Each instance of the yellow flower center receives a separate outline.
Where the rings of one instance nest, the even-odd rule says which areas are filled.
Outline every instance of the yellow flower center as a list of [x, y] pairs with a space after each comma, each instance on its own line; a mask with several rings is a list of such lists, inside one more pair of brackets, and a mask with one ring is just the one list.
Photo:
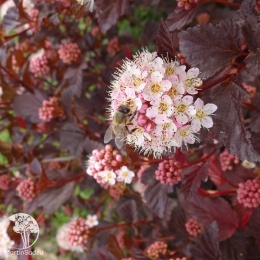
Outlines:
[[169, 107], [167, 103], [161, 102], [158, 107], [158, 110], [160, 114], [161, 114], [168, 110]]
[[200, 119], [204, 118], [205, 117], [205, 113], [203, 109], [199, 109], [196, 113], [196, 117]]
[[185, 80], [185, 83], [186, 87], [190, 88], [194, 87], [198, 87], [202, 85], [202, 80], [199, 78], [193, 79], [195, 78], [189, 78]]
[[188, 131], [190, 130], [182, 129], [184, 130], [180, 130], [179, 135], [183, 137], [184, 137], [188, 136], [190, 132]]
[[163, 124], [162, 123], [163, 129], [165, 129], [170, 128], [170, 124], [171, 123], [167, 122]]
[[174, 74], [175, 70], [174, 67], [168, 67], [167, 69], [166, 67], [165, 73], [168, 77], [169, 76], [173, 74]]
[[178, 92], [175, 86], [171, 86], [173, 87], [169, 90], [168, 94], [170, 97], [174, 97], [177, 96]]
[[151, 91], [154, 93], [159, 93], [161, 90], [161, 85], [157, 83], [153, 84], [151, 87]]
[[123, 172], [122, 175], [123, 177], [127, 177], [128, 176], [128, 172]]
[[136, 87], [140, 86], [142, 83], [142, 79], [138, 77], [135, 77], [133, 81], [133, 85]]
[[187, 107], [184, 103], [180, 103], [176, 108], [176, 111], [179, 113], [184, 113], [186, 111]]

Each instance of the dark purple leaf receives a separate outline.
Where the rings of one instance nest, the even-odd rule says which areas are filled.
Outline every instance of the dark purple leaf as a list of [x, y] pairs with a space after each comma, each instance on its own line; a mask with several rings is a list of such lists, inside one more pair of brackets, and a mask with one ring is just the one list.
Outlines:
[[104, 149], [104, 144], [99, 142], [95, 141], [92, 140], [87, 137], [84, 142], [83, 147], [85, 151], [89, 154], [91, 154], [93, 150], [97, 149], [99, 150]]
[[[246, 64], [246, 67], [248, 71], [251, 75], [256, 76], [260, 75], [260, 44], [259, 47], [256, 51], [255, 53], [250, 53], [245, 60]], [[259, 36], [260, 30], [259, 28], [258, 36]]]
[[30, 166], [29, 164], [30, 170], [31, 172], [36, 174], [39, 175], [42, 173], [42, 167], [38, 159], [36, 158], [34, 158], [30, 164]]
[[190, 251], [193, 257], [193, 259], [200, 260], [220, 260], [219, 244], [218, 239], [218, 226], [216, 222], [213, 222], [198, 238], [192, 245], [190, 249]]
[[44, 99], [44, 97], [39, 95], [34, 95], [30, 93], [26, 93], [26, 94], [19, 95], [14, 98], [13, 103], [13, 108], [15, 112], [18, 116], [20, 116], [33, 123], [37, 123], [41, 122], [41, 121], [38, 115], [39, 108], [42, 107], [42, 103]]
[[1, 23], [3, 25], [3, 29], [4, 27], [6, 33], [8, 34], [16, 27], [22, 23], [19, 20], [19, 12], [17, 8], [16, 7], [12, 7], [8, 9], [6, 13], [3, 17], [3, 19]]
[[165, 213], [168, 200], [168, 194], [171, 190], [171, 186], [169, 185], [163, 185], [159, 182], [158, 181], [154, 181], [153, 183], [146, 188], [144, 195], [147, 205], [153, 213], [157, 216], [161, 218], [163, 218]]
[[176, 45], [176, 41], [173, 34], [169, 32], [169, 31], [164, 21], [162, 20], [161, 20], [158, 34], [156, 38], [157, 50], [158, 56], [165, 58], [167, 57], [171, 60], [175, 61], [177, 57], [176, 48], [175, 50]]
[[250, 112], [250, 119], [251, 117], [250, 124], [250, 128], [253, 132], [258, 133], [260, 132], [260, 93], [258, 92], [254, 98], [253, 101], [253, 105], [255, 109], [256, 107], [255, 111], [253, 108]]
[[223, 73], [229, 69], [230, 69], [233, 60], [237, 58], [241, 53], [242, 35], [240, 26], [236, 23], [234, 18], [234, 20], [226, 20], [215, 26], [214, 24], [201, 25], [191, 28], [186, 31], [179, 33], [180, 41], [180, 49], [183, 56], [185, 57], [186, 61], [194, 67], [198, 67], [201, 72], [200, 76], [203, 78], [208, 78], [218, 73]]
[[102, 31], [105, 32], [107, 31], [117, 22], [118, 18], [125, 14], [128, 9], [129, 4], [129, 0], [105, 0], [107, 1], [101, 0], [96, 0], [95, 3], [96, 7], [95, 12], [96, 10], [96, 16], [97, 18]]
[[124, 258], [124, 254], [117, 241], [116, 237], [114, 235], [110, 235], [108, 239], [108, 245], [107, 247], [108, 251], [116, 257], [116, 259], [120, 259]]
[[75, 155], [76, 156], [81, 155], [81, 154], [83, 150], [83, 146], [85, 138], [85, 134], [83, 130], [75, 124], [71, 122], [70, 123], [66, 123], [63, 127], [61, 131], [60, 139], [61, 143], [61, 148], [69, 151], [70, 153]]
[[159, 165], [153, 165], [149, 167], [142, 173], [141, 179], [141, 183], [148, 185], [150, 185], [154, 183], [155, 179], [155, 171], [157, 170], [158, 166]]
[[135, 222], [137, 219], [137, 209], [136, 202], [132, 199], [130, 200], [126, 200], [117, 207], [117, 211], [120, 217], [121, 218], [125, 221], [130, 222]]
[[90, 251], [92, 252], [88, 252], [88, 258], [92, 260], [116, 260], [116, 259], [111, 253], [104, 249], [97, 248], [92, 250]]
[[174, 10], [168, 17], [166, 21], [166, 25], [167, 25], [170, 31], [180, 30], [181, 29], [192, 21], [196, 14], [198, 9], [196, 6], [189, 10], [188, 11], [183, 8], [178, 7], [174, 9]]
[[224, 240], [232, 236], [238, 226], [238, 218], [236, 213], [230, 206], [227, 201], [222, 198], [217, 198], [211, 199], [206, 197], [198, 196], [193, 196], [187, 208], [187, 210], [191, 216], [197, 220], [203, 227], [206, 227], [216, 220], [219, 228], [219, 239]]
[[248, 233], [253, 236], [259, 241], [260, 241], [260, 208], [257, 208], [253, 213], [249, 221], [247, 229]]
[[207, 165], [201, 163], [197, 165], [195, 165], [185, 169], [183, 172], [182, 183], [181, 187], [181, 191], [186, 199], [188, 199], [194, 195], [197, 194], [198, 188], [199, 188], [202, 181], [206, 181], [206, 180], [208, 176]]
[[255, 5], [256, 7], [256, 0], [244, 0], [241, 5], [240, 11], [243, 16], [248, 23], [255, 27], [256, 26], [260, 23], [260, 12], [256, 10]]
[[30, 213], [37, 209], [35, 208], [40, 208], [42, 207], [45, 213], [48, 214], [52, 214], [59, 208], [69, 199], [70, 199], [72, 195], [74, 190], [75, 182], [73, 181], [59, 187], [54, 187], [46, 190], [35, 199], [31, 204], [28, 209], [27, 208], [29, 214]]
[[69, 68], [63, 78], [69, 80], [70, 84], [70, 89], [71, 89], [73, 94], [79, 98], [81, 95], [83, 80], [83, 70], [87, 68], [87, 64], [84, 62], [77, 67], [75, 68]]
[[246, 259], [245, 258], [246, 250], [246, 245], [245, 240], [246, 242], [246, 237], [244, 233], [238, 232], [236, 232], [232, 237], [222, 242], [220, 242], [220, 248], [222, 259], [242, 260]]
[[[218, 136], [219, 140], [223, 141], [227, 149], [231, 154], [235, 154], [239, 159], [244, 160], [246, 159], [251, 162], [255, 162], [260, 160], [260, 156], [254, 149], [252, 144], [251, 135], [249, 131], [245, 128], [242, 107], [242, 103], [248, 99], [249, 97], [248, 93], [242, 88], [235, 84], [236, 83], [231, 82], [228, 86], [219, 85], [213, 98], [214, 102], [218, 107], [214, 121], [213, 127], [214, 131]], [[222, 92], [221, 93], [220, 97], [218, 92]]]

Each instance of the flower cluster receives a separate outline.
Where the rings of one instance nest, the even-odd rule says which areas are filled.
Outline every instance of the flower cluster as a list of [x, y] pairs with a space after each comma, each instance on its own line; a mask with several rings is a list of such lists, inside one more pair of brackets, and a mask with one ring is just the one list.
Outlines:
[[166, 243], [161, 241], [156, 241], [158, 242], [155, 242], [146, 249], [147, 256], [152, 259], [160, 259], [158, 258], [162, 255], [165, 255], [167, 252], [167, 245]]
[[188, 220], [185, 225], [186, 229], [186, 230], [189, 234], [190, 235], [196, 237], [202, 232], [202, 229], [200, 225], [199, 225], [197, 221], [191, 218], [191, 219]]
[[120, 184], [120, 182], [110, 186], [109, 189], [109, 193], [111, 197], [117, 200], [121, 198], [123, 195], [126, 189], [126, 187], [123, 182], [122, 184], [121, 182]]
[[44, 77], [48, 74], [49, 70], [48, 61], [46, 56], [43, 52], [42, 54], [37, 54], [31, 57], [29, 68], [32, 73], [36, 78], [39, 77]]
[[190, 10], [192, 7], [193, 6], [197, 4], [199, 0], [177, 0], [178, 4], [178, 7], [183, 8], [186, 10]]
[[51, 121], [53, 118], [58, 117], [63, 117], [64, 115], [64, 111], [62, 107], [58, 98], [56, 97], [52, 97], [48, 100], [44, 100], [42, 106], [39, 110], [39, 118], [44, 121], [47, 122]]
[[79, 217], [70, 222], [68, 225], [69, 229], [68, 231], [67, 238], [71, 246], [80, 248], [83, 250], [85, 247], [89, 237], [89, 229], [90, 227], [86, 224], [86, 220], [84, 219], [85, 218]]
[[80, 54], [81, 52], [77, 44], [75, 43], [70, 43], [70, 42], [61, 45], [58, 50], [59, 58], [66, 64], [70, 64], [79, 60]]
[[36, 32], [38, 27], [39, 11], [37, 8], [33, 8], [29, 11], [30, 21], [30, 28], [32, 32]]
[[114, 150], [112, 146], [106, 144], [105, 149], [99, 150], [93, 150], [92, 154], [87, 162], [87, 169], [86, 171], [88, 175], [93, 176], [96, 180], [101, 186], [114, 185], [116, 184], [116, 181], [130, 184], [135, 174], [131, 171], [125, 166], [126, 162], [124, 158], [119, 154], [117, 150]]
[[239, 183], [239, 186], [237, 190], [237, 199], [239, 203], [244, 205], [246, 207], [251, 208], [255, 208], [259, 206], [260, 204], [260, 183], [258, 180], [254, 179], [252, 180], [248, 180], [244, 183]]
[[110, 113], [110, 118], [112, 120], [120, 105], [128, 105], [132, 113], [131, 122], [126, 123], [129, 131], [126, 138], [126, 143], [147, 154], [152, 154], [156, 157], [160, 157], [164, 152], [183, 145], [192, 144], [198, 139], [194, 134], [199, 132], [201, 127], [210, 128], [214, 125], [211, 116], [216, 110], [217, 106], [213, 104], [208, 104], [204, 105], [203, 101], [199, 98], [194, 102], [193, 95], [198, 93], [197, 88], [202, 85], [202, 81], [198, 76], [200, 71], [196, 68], [191, 68], [186, 73], [186, 65], [181, 65], [176, 61], [169, 61], [158, 57], [156, 52], [150, 54], [147, 50], [142, 52], [134, 56], [134, 61], [126, 60], [121, 69], [117, 73], [114, 80], [111, 85], [110, 98], [111, 104], [109, 109]]
[[181, 165], [180, 163], [172, 159], [166, 158], [168, 159], [164, 159], [160, 164], [159, 162], [158, 168], [155, 172], [156, 178], [158, 180], [163, 184], [171, 184], [169, 185], [177, 184], [182, 179], [181, 172], [182, 174], [182, 169], [180, 169]]
[[8, 251], [15, 245], [14, 241], [12, 241], [8, 235], [7, 230], [10, 223], [10, 222], [6, 216], [5, 216], [0, 219], [0, 259], [6, 259], [9, 255]]
[[1, 175], [0, 176], [0, 189], [4, 190], [8, 190], [9, 187], [11, 182], [11, 177], [9, 175], [5, 174]]
[[222, 152], [219, 156], [221, 167], [223, 171], [232, 170], [235, 164], [236, 165], [240, 163], [240, 161], [235, 155], [231, 154], [226, 150]]
[[33, 183], [32, 179], [29, 178], [23, 181], [18, 185], [16, 189], [17, 189], [19, 196], [26, 201], [32, 201], [36, 195], [36, 188], [34, 182]]

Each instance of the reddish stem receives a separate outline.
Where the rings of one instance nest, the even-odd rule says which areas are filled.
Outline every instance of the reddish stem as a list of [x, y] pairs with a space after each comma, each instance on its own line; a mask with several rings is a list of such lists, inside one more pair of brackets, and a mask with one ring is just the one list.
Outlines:
[[227, 195], [236, 193], [236, 189], [224, 190], [205, 190], [201, 188], [198, 189], [198, 194], [208, 197], [217, 197], [223, 195]]
[[78, 180], [84, 177], [85, 175], [86, 177], [86, 173], [82, 173], [74, 177], [66, 179], [67, 180], [57, 181], [49, 181], [47, 187], [51, 187], [56, 185], [65, 184], [72, 181]]

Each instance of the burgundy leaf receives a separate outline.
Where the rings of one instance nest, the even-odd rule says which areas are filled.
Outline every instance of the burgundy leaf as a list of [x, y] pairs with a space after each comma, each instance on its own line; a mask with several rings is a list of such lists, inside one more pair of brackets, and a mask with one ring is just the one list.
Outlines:
[[186, 10], [183, 8], [178, 7], [174, 9], [174, 10], [168, 17], [166, 21], [166, 23], [170, 31], [173, 31], [182, 29], [183, 27], [191, 22], [193, 22], [192, 21], [196, 14], [198, 9], [195, 5], [192, 9], [188, 10]]
[[250, 123], [250, 127], [253, 132], [258, 133], [260, 132], [260, 93], [258, 92], [254, 98], [253, 101], [253, 105], [255, 109], [252, 109], [250, 112], [250, 116], [251, 118]]
[[181, 191], [186, 199], [188, 199], [194, 195], [195, 194], [197, 194], [198, 188], [199, 188], [202, 181], [206, 181], [206, 180], [208, 176], [207, 165], [203, 163], [202, 163], [195, 165], [185, 169], [183, 172], [182, 183], [181, 187]]
[[[235, 154], [239, 159], [244, 160], [246, 159], [251, 162], [255, 162], [260, 160], [260, 156], [254, 149], [252, 144], [251, 135], [249, 131], [245, 128], [242, 107], [242, 103], [248, 99], [249, 97], [248, 93], [243, 89], [234, 83], [232, 82], [226, 87], [223, 85], [219, 85], [215, 94], [213, 97], [214, 102], [218, 107], [214, 121], [213, 127], [214, 131], [218, 136], [221, 141], [224, 141], [226, 148], [231, 154]], [[219, 91], [222, 91], [221, 95], [219, 96]]]
[[41, 194], [33, 201], [31, 207], [28, 208], [28, 213], [30, 213], [37, 209], [35, 208], [40, 208], [42, 207], [45, 213], [48, 214], [52, 214], [62, 206], [67, 200], [71, 198], [72, 195], [74, 190], [75, 183], [76, 182], [72, 181], [60, 187], [55, 187], [48, 189]]
[[88, 153], [91, 154], [93, 150], [97, 149], [99, 150], [104, 149], [104, 144], [99, 142], [95, 141], [92, 140], [87, 137], [86, 137], [84, 142], [83, 145], [84, 150]]
[[144, 197], [146, 201], [147, 205], [153, 213], [157, 216], [161, 218], [163, 218], [165, 213], [168, 200], [168, 194], [171, 190], [171, 189], [170, 185], [163, 185], [159, 182], [158, 181], [154, 181], [153, 183], [146, 188], [145, 192]]
[[198, 259], [216, 260], [220, 260], [219, 244], [218, 239], [218, 226], [216, 222], [213, 222], [199, 237], [192, 245], [190, 249], [190, 251], [194, 259]]
[[230, 20], [226, 20], [215, 26], [214, 24], [201, 25], [191, 28], [186, 31], [179, 33], [180, 41], [180, 49], [182, 54], [185, 58], [187, 62], [191, 64], [194, 67], [198, 67], [202, 73], [199, 75], [204, 78], [208, 78], [218, 73], [223, 73], [229, 69], [230, 69], [233, 60], [237, 58], [241, 53], [242, 37], [241, 28], [234, 20]]
[[74, 69], [73, 67], [68, 69], [63, 78], [69, 80], [71, 89], [73, 94], [79, 98], [81, 95], [83, 80], [83, 70], [87, 68], [87, 64], [84, 62]]
[[38, 159], [36, 158], [34, 158], [30, 164], [29, 167], [30, 167], [30, 171], [38, 175], [40, 175], [42, 172], [42, 167]]
[[107, 31], [117, 22], [118, 18], [125, 14], [128, 9], [129, 4], [129, 0], [97, 0], [95, 1], [96, 9], [96, 16], [97, 18], [102, 31], [105, 32]]
[[253, 213], [249, 221], [248, 228], [247, 226], [247, 231], [259, 241], [260, 241], [260, 208], [257, 208]]
[[[256, 76], [260, 75], [260, 44], [259, 47], [255, 53], [250, 53], [245, 60], [246, 64], [246, 68], [247, 68], [249, 73], [254, 76]], [[260, 32], [260, 30], [259, 29], [258, 36]]]
[[120, 259], [124, 258], [124, 254], [117, 241], [116, 237], [114, 235], [110, 235], [108, 239], [108, 243], [107, 250], [111, 253], [117, 258], [115, 259]]
[[224, 240], [232, 236], [238, 226], [238, 218], [236, 213], [230, 206], [227, 201], [222, 198], [216, 198], [212, 199], [200, 196], [194, 196], [190, 201], [189, 206], [188, 204], [187, 210], [191, 216], [197, 220], [202, 226], [206, 227], [216, 220], [219, 228], [219, 240]]
[[39, 95], [34, 95], [30, 93], [26, 93], [26, 94], [19, 95], [14, 98], [13, 103], [13, 108], [16, 114], [29, 121], [34, 123], [38, 123], [41, 122], [40, 117], [39, 119], [38, 113], [39, 109], [42, 105], [44, 98]]
[[236, 232], [232, 237], [222, 242], [220, 242], [220, 247], [221, 255], [222, 259], [242, 260], [246, 259], [245, 258], [246, 250], [246, 245], [245, 240], [246, 242], [246, 238], [245, 234], [240, 232]]
[[209, 177], [212, 182], [216, 185], [220, 185], [225, 183], [226, 181], [226, 179], [221, 168], [220, 161], [218, 156], [214, 155], [215, 156], [211, 156], [208, 162], [209, 163], [208, 172]]
[[66, 123], [63, 127], [61, 131], [60, 139], [62, 146], [61, 144], [61, 148], [67, 150], [72, 154], [76, 155], [77, 156], [82, 154], [85, 137], [85, 134], [83, 130], [75, 124], [71, 122], [70, 123]]
[[175, 61], [177, 57], [176, 49], [175, 48], [177, 44], [173, 34], [169, 32], [169, 31], [164, 21], [162, 20], [161, 19], [159, 31], [157, 37], [156, 36], [157, 52], [158, 56], [164, 58], [168, 57], [171, 60]]
[[19, 25], [20, 25], [21, 21], [19, 21], [19, 12], [17, 8], [16, 7], [12, 7], [8, 9], [6, 13], [3, 17], [3, 19], [1, 23], [3, 25], [3, 29], [4, 27], [6, 33], [9, 34], [13, 29]]
[[120, 217], [121, 218], [125, 221], [130, 222], [135, 222], [137, 219], [137, 207], [136, 202], [132, 199], [130, 200], [126, 200], [120, 205], [117, 208], [118, 213]]
[[145, 170], [142, 174], [141, 179], [141, 183], [148, 185], [150, 185], [154, 183], [155, 181], [155, 171], [156, 171], [158, 167], [158, 163], [157, 165], [153, 165], [149, 167], [146, 169]]

